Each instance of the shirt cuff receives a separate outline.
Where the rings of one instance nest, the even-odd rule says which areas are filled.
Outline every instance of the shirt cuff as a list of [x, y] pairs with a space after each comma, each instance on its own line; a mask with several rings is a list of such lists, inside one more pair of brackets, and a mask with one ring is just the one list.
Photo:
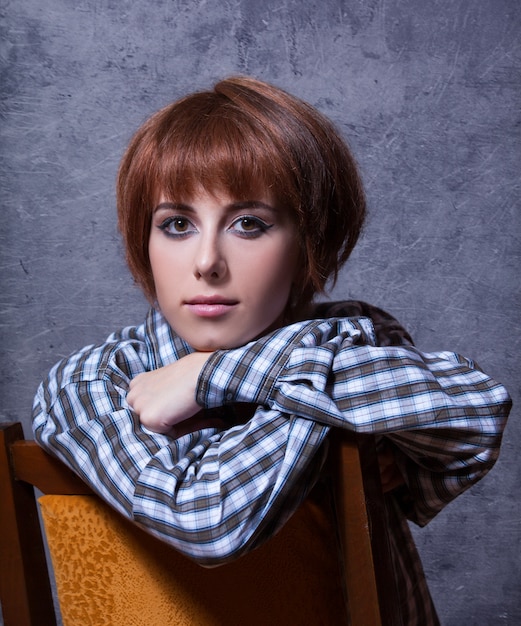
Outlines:
[[228, 404], [245, 402], [260, 405], [266, 405], [272, 389], [291, 354], [292, 347], [284, 338], [272, 337], [268, 343], [261, 340], [246, 345], [240, 348], [227, 351], [216, 351], [208, 360], [201, 371], [198, 381], [196, 400], [200, 406], [207, 409], [224, 406]]
[[275, 386], [283, 380], [305, 381], [320, 390], [324, 388], [331, 370], [333, 355], [346, 343], [374, 343], [374, 332], [370, 320], [361, 318], [357, 320], [316, 320], [301, 322], [285, 327], [240, 348], [227, 351], [217, 351], [208, 359], [199, 376], [196, 397], [197, 403], [204, 408], [214, 408], [228, 404], [244, 402], [270, 406]]

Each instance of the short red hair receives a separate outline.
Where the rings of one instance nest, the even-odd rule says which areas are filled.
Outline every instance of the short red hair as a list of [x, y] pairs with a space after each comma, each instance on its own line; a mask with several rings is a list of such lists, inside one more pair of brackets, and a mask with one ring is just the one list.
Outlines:
[[151, 302], [156, 298], [148, 251], [152, 212], [162, 193], [172, 200], [189, 198], [200, 186], [208, 192], [220, 191], [238, 199], [250, 199], [257, 193], [268, 191], [280, 207], [289, 211], [296, 221], [300, 238], [302, 274], [292, 296], [293, 304], [300, 310], [312, 300], [314, 294], [323, 290], [328, 279], [336, 279], [339, 270], [350, 254], [358, 238], [364, 221], [366, 206], [362, 184], [354, 158], [332, 123], [311, 106], [276, 87], [251, 78], [235, 77], [218, 82], [212, 90], [189, 95], [165, 107], [148, 119], [134, 135], [121, 162], [117, 184], [118, 221], [125, 245], [128, 265], [135, 279]]

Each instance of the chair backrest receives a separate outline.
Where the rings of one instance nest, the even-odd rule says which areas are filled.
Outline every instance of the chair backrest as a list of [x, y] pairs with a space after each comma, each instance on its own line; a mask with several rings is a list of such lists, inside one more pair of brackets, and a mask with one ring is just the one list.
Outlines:
[[[93, 611], [101, 611], [113, 626], [134, 623], [130, 618], [116, 618], [135, 601], [141, 624], [218, 625], [279, 623], [298, 624], [316, 623], [361, 626], [401, 625], [383, 500], [373, 438], [336, 431], [331, 445], [330, 468], [334, 490], [333, 500], [317, 488], [282, 530], [262, 547], [231, 564], [211, 569], [200, 568], [142, 531], [106, 506], [76, 475], [32, 441], [24, 440], [21, 424], [3, 425], [0, 431], [0, 546], [1, 550], [0, 595], [5, 626], [55, 626], [56, 620], [47, 562], [34, 487], [46, 495], [39, 499], [56, 580], [63, 624], [102, 624], [94, 616], [90, 622], [84, 617]], [[97, 556], [109, 553], [110, 564], [99, 565]], [[111, 596], [106, 587], [114, 583], [117, 591]], [[82, 559], [79, 573], [73, 565]], [[94, 601], [93, 607], [87, 606], [90, 595]], [[131, 560], [138, 564], [125, 570]]]

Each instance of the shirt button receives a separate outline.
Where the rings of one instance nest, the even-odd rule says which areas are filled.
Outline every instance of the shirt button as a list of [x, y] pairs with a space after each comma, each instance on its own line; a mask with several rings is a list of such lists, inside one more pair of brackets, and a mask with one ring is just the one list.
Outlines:
[[227, 393], [226, 396], [226, 400], [231, 401], [233, 398], [233, 394], [231, 393]]

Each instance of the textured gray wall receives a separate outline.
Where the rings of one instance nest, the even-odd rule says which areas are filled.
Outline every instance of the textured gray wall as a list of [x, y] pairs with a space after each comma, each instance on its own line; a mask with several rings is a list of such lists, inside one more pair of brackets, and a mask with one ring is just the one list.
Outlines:
[[[270, 81], [310, 101], [334, 120], [349, 139], [362, 166], [372, 213], [364, 238], [338, 283], [334, 296], [366, 299], [391, 311], [409, 328], [422, 349], [453, 349], [475, 358], [519, 399], [519, 268], [520, 62], [521, 4], [516, 0], [148, 0], [1, 0], [2, 193], [1, 246], [1, 420], [22, 419], [29, 433], [31, 398], [40, 379], [57, 359], [123, 325], [141, 321], [146, 306], [125, 270], [115, 226], [114, 179], [119, 158], [133, 130], [154, 110], [186, 92], [212, 84], [218, 77], [245, 72]], [[454, 503], [416, 537], [444, 625], [520, 624], [520, 553], [521, 537], [519, 448], [521, 441], [519, 410], [515, 407], [505, 438], [500, 462], [486, 479]]]

